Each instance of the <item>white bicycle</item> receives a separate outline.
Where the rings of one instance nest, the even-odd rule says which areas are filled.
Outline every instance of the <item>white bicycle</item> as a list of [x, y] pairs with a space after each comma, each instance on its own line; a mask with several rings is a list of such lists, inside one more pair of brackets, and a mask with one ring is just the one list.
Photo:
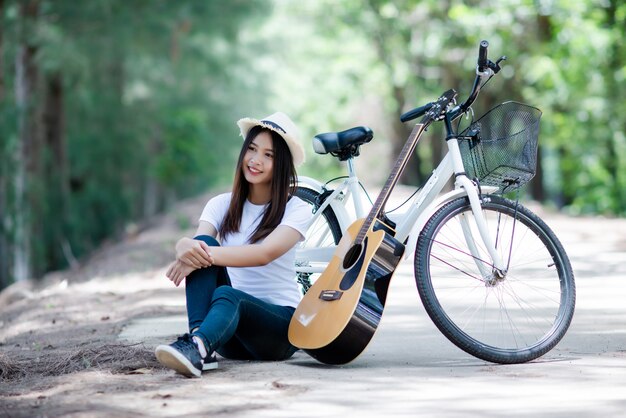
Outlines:
[[[538, 358], [553, 348], [565, 334], [573, 317], [575, 305], [575, 282], [569, 259], [559, 240], [545, 222], [518, 202], [501, 196], [522, 186], [534, 176], [541, 111], [536, 108], [514, 102], [504, 103], [492, 109], [460, 133], [455, 132], [452, 122], [467, 113], [482, 88], [499, 70], [503, 57], [494, 63], [487, 58], [487, 41], [480, 44], [475, 81], [471, 92], [464, 103], [456, 106], [453, 89], [443, 95], [453, 102], [438, 110], [441, 100], [416, 108], [401, 116], [403, 122], [437, 111], [434, 119], [445, 123], [448, 152], [426, 182], [406, 203], [406, 210], [396, 215], [380, 212], [395, 239], [405, 245], [404, 258], [413, 255], [415, 278], [420, 297], [428, 314], [438, 328], [452, 343], [473, 356], [496, 363], [520, 363]], [[336, 188], [307, 177], [300, 177], [296, 195], [311, 205], [314, 216], [306, 239], [297, 251], [298, 280], [306, 291], [328, 264], [344, 232], [352, 222], [367, 215], [366, 206], [371, 206], [359, 181], [354, 163], [361, 147], [373, 138], [372, 131], [364, 126], [344, 131], [317, 135], [313, 141], [313, 149], [320, 154], [330, 154], [347, 163], [347, 174]], [[412, 153], [422, 132], [415, 131], [426, 127], [418, 123], [402, 152]], [[454, 180], [454, 190], [441, 194], [450, 179]]]

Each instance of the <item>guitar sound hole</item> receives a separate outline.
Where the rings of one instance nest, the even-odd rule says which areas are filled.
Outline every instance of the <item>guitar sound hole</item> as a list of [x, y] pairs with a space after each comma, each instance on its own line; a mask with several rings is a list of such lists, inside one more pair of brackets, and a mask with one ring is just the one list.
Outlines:
[[358, 244], [351, 247], [346, 254], [343, 261], [343, 267], [346, 271], [347, 270], [355, 264], [358, 260], [362, 250], [362, 244]]

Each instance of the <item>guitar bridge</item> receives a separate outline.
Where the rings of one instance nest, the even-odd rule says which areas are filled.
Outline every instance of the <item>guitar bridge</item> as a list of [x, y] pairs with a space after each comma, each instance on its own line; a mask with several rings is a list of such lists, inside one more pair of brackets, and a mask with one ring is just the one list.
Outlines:
[[332, 301], [340, 299], [343, 293], [342, 291], [338, 290], [324, 290], [320, 292], [319, 299], [327, 301]]

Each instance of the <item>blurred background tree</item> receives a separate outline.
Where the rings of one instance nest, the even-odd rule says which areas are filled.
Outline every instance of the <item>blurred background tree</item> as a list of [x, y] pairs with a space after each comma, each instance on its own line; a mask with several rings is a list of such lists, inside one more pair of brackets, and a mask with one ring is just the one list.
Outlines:
[[[411, 127], [397, 119], [403, 112], [436, 98], [442, 91], [454, 86], [462, 97], [470, 90], [479, 40], [489, 39], [491, 58], [506, 54], [509, 58], [501, 74], [484, 91], [473, 109], [477, 116], [504, 100], [519, 100], [543, 109], [539, 171], [523, 196], [574, 214], [626, 214], [626, 100], [626, 46], [626, 4], [617, 0], [445, 0], [323, 0], [304, 2], [289, 0], [188, 0], [175, 2], [164, 0], [93, 0], [85, 3], [66, 0], [0, 0], [0, 286], [74, 263], [107, 239], [119, 238], [128, 222], [136, 222], [167, 209], [176, 201], [230, 183], [240, 141], [234, 121], [243, 116], [262, 116], [281, 109], [299, 123], [307, 150], [314, 133], [344, 129], [361, 124], [374, 128], [375, 140], [364, 148], [358, 164], [367, 166], [365, 182], [380, 185]], [[414, 156], [402, 181], [415, 186], [425, 179], [442, 155], [441, 131], [433, 130]], [[326, 178], [339, 169], [334, 159], [309, 154], [301, 173]]]

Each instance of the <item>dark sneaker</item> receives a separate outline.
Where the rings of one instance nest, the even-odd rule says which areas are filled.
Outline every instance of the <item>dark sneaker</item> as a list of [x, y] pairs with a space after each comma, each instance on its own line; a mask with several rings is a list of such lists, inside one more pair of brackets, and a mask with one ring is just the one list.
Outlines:
[[207, 356], [204, 360], [202, 370], [204, 371], [216, 369], [218, 368], [218, 364], [216, 356], [213, 354], [214, 355]]
[[[169, 345], [161, 345], [156, 348], [155, 353], [158, 361], [165, 366], [172, 369], [181, 374], [187, 377], [199, 377], [206, 364], [203, 360], [197, 347], [189, 334], [185, 334], [175, 342]], [[217, 361], [214, 368], [217, 366]]]

